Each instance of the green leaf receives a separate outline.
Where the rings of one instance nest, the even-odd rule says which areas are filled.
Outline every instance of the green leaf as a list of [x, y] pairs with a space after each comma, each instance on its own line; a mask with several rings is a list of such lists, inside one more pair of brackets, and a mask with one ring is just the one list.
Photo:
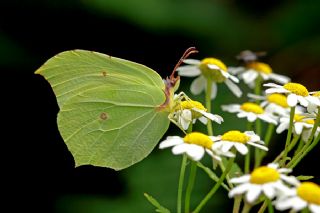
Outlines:
[[64, 140], [75, 159], [76, 166], [88, 164], [112, 168], [116, 170], [123, 169], [136, 163], [146, 157], [156, 145], [168, 128], [169, 124], [168, 112], [158, 109], [167, 99], [164, 92], [165, 86], [160, 76], [154, 71], [140, 64], [94, 52], [79, 50], [62, 52], [49, 60], [37, 70], [35, 74], [41, 74], [48, 80], [56, 96], [60, 109], [58, 116], [58, 128]]
[[166, 208], [162, 206], [161, 205], [157, 200], [150, 195], [146, 193], [144, 193], [144, 195], [149, 202], [158, 209], [156, 209], [156, 212], [165, 213], [170, 213], [170, 211]]
[[309, 180], [314, 178], [314, 176], [307, 176], [301, 175], [296, 177], [298, 178], [296, 179], [303, 181]]
[[[203, 169], [203, 171], [207, 173], [210, 178], [216, 182], [218, 182], [219, 178], [211, 169], [205, 166], [199, 162], [197, 162], [197, 166], [202, 169]], [[224, 183], [223, 183], [220, 185], [228, 191], [230, 190], [228, 186]]]
[[[238, 164], [234, 162], [231, 169], [228, 174], [229, 174], [229, 176], [230, 178], [237, 177], [241, 176], [243, 173], [241, 169]], [[222, 158], [222, 161], [224, 165], [227, 165], [228, 161], [228, 159], [226, 158]]]

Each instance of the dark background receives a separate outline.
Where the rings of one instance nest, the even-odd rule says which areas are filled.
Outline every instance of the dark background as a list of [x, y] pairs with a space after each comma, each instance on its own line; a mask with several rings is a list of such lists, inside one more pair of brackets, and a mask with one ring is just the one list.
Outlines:
[[[320, 54], [320, 1], [276, 1], [230, 0], [226, 1], [212, 0], [177, 0], [173, 1], [165, 0], [158, 1], [90, 0], [85, 1], [65, 0], [50, 1], [46, 0], [21, 1], [13, 0], [0, 3], [0, 43], [1, 99], [3, 124], [2, 151], [2, 177], [4, 204], [0, 208], [10, 208], [6, 212], [112, 212], [153, 212], [152, 207], [144, 200], [142, 193], [146, 190], [173, 209], [175, 205], [175, 190], [180, 160], [167, 152], [155, 150], [151, 157], [126, 171], [116, 172], [108, 169], [83, 166], [75, 169], [73, 159], [59, 134], [56, 123], [58, 108], [55, 97], [49, 85], [41, 76], [32, 74], [48, 59], [61, 51], [73, 49], [86, 49], [101, 52], [147, 65], [158, 72], [164, 77], [170, 74], [174, 66], [186, 48], [195, 45], [200, 52], [192, 57], [200, 59], [207, 56], [218, 57], [229, 65], [237, 65], [235, 55], [242, 50], [267, 51], [268, 55], [263, 60], [270, 64], [277, 73], [288, 75], [295, 81], [306, 85], [310, 91], [319, 90]], [[317, 155], [320, 151], [319, 147], [310, 153], [296, 169], [294, 174], [315, 175], [314, 181], [318, 183], [320, 174], [317, 164], [320, 162]], [[199, 186], [195, 193], [196, 199], [200, 199], [210, 186], [207, 178], [199, 176], [204, 186]], [[243, 123], [231, 122], [235, 117], [230, 116], [217, 132], [221, 133], [224, 129], [239, 128]], [[208, 209], [226, 206], [226, 194], [216, 198], [218, 204], [209, 204]], [[229, 103], [237, 100], [226, 90], [225, 95], [220, 95], [219, 103]], [[187, 89], [191, 79], [185, 79], [182, 87]], [[284, 140], [285, 135], [279, 135], [278, 141]], [[275, 148], [283, 147], [274, 140]], [[216, 104], [214, 110], [220, 112]], [[220, 93], [225, 94], [223, 86]]]

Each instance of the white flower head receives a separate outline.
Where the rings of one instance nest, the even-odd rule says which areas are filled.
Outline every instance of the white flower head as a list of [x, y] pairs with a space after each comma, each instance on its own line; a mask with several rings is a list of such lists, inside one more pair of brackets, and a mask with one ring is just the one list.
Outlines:
[[176, 106], [175, 106], [174, 110], [169, 117], [176, 122], [178, 126], [181, 126], [184, 130], [188, 129], [189, 126], [191, 122], [195, 123], [197, 119], [202, 123], [206, 125], [207, 123], [207, 119], [209, 119], [219, 124], [223, 123], [223, 118], [221, 116], [214, 114], [208, 113], [207, 110], [200, 102], [191, 100], [187, 99], [189, 100], [182, 101], [178, 101]]
[[217, 161], [221, 161], [221, 155], [223, 156], [230, 157], [234, 157], [234, 154], [230, 152], [225, 152], [223, 153], [219, 150], [218, 150], [213, 146], [214, 142], [210, 137], [202, 133], [197, 132], [193, 132], [188, 134], [183, 138], [178, 136], [170, 136], [165, 140], [160, 143], [159, 148], [162, 149], [170, 147], [174, 147], [172, 149], [173, 154], [178, 155], [186, 153], [189, 158], [190, 158], [195, 161], [197, 161], [201, 160], [205, 153], [205, 152], [210, 155], [213, 159]]
[[264, 108], [265, 111], [272, 113], [279, 116], [284, 116], [289, 115], [290, 111], [289, 105], [287, 103], [287, 97], [284, 95], [275, 93], [264, 96], [260, 96], [248, 93], [248, 97], [255, 100], [260, 100], [262, 101], [260, 105], [260, 106]]
[[279, 83], [284, 84], [290, 81], [290, 78], [286, 76], [274, 73], [269, 65], [265, 63], [255, 61], [251, 61], [253, 62], [246, 63], [245, 67], [237, 67], [229, 68], [230, 72], [234, 74], [238, 75], [239, 79], [243, 79], [246, 84], [250, 87], [252, 88], [255, 86], [255, 82], [258, 77], [261, 76], [264, 81], [271, 80], [275, 81]]
[[264, 84], [264, 86], [269, 87], [265, 92], [268, 94], [277, 93], [283, 93], [288, 94], [287, 98], [287, 102], [290, 107], [295, 107], [299, 102], [302, 106], [307, 107], [312, 103], [319, 104], [320, 106], [320, 103], [318, 103], [317, 99], [309, 95], [309, 93], [306, 87], [301, 84], [297, 83], [291, 83], [291, 82], [283, 85], [283, 86], [272, 83], [271, 83]]
[[[308, 117], [297, 113], [297, 114], [294, 115], [293, 122], [293, 133], [297, 135], [301, 135], [303, 141], [307, 141], [311, 134], [312, 130], [312, 129], [315, 123], [315, 119], [311, 118], [308, 118]], [[280, 118], [280, 121], [276, 131], [279, 134], [283, 132], [283, 131], [289, 128], [290, 121], [290, 117], [289, 116], [285, 116]], [[316, 137], [320, 131], [320, 127], [317, 127], [317, 129], [315, 133]]]
[[262, 107], [257, 104], [250, 102], [246, 102], [241, 105], [239, 104], [222, 105], [222, 110], [232, 113], [237, 113], [237, 117], [242, 118], [246, 117], [249, 122], [253, 122], [258, 118], [266, 122], [275, 124], [276, 126], [277, 122], [277, 121], [274, 115], [272, 115], [272, 113], [265, 111]]
[[266, 166], [262, 166], [255, 169], [253, 171], [251, 174], [247, 174], [240, 177], [232, 178], [229, 182], [240, 184], [234, 188], [229, 192], [229, 197], [233, 197], [237, 195], [245, 194], [245, 198], [247, 202], [251, 204], [257, 200], [262, 194], [266, 196], [270, 199], [272, 199], [279, 194], [283, 194], [291, 190], [284, 184], [286, 183], [292, 185], [296, 185], [300, 182], [293, 176], [288, 176], [285, 174], [291, 172], [291, 169], [285, 168], [278, 168], [278, 164], [271, 163]]
[[252, 131], [247, 131], [243, 133], [239, 131], [235, 130], [234, 130], [226, 132], [222, 135], [218, 136], [211, 136], [211, 139], [215, 142], [213, 146], [217, 149], [221, 150], [223, 152], [228, 152], [233, 146], [239, 152], [243, 155], [245, 155], [248, 153], [248, 149], [247, 145], [250, 145], [268, 152], [268, 148], [264, 146], [264, 142], [259, 139], [261, 138]]
[[183, 63], [189, 64], [179, 67], [177, 70], [180, 76], [193, 77], [199, 76], [192, 82], [190, 89], [192, 94], [197, 95], [206, 89], [207, 85], [207, 78], [210, 78], [212, 81], [212, 88], [211, 99], [215, 99], [217, 92], [217, 87], [216, 83], [220, 83], [224, 82], [231, 91], [238, 97], [242, 96], [242, 93], [238, 86], [234, 83], [238, 83], [240, 81], [236, 77], [228, 73], [227, 67], [224, 63], [219, 60], [215, 58], [206, 58], [202, 60], [190, 59], [185, 59]]
[[289, 191], [288, 191], [281, 196], [274, 202], [276, 209], [283, 211], [284, 210], [291, 209], [295, 212], [297, 212], [305, 208], [307, 208], [313, 213], [320, 213], [320, 186], [312, 182], [303, 182], [298, 184], [295, 188], [293, 188]]
[[308, 99], [309, 103], [307, 108], [308, 112], [313, 113], [320, 113], [318, 112], [318, 108], [320, 105], [320, 91], [316, 91], [318, 92], [310, 92], [311, 97]]

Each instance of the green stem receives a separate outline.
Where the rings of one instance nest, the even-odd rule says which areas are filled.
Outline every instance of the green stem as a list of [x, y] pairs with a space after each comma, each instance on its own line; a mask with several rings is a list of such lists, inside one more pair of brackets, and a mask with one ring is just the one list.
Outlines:
[[280, 166], [283, 166], [285, 163], [288, 152], [289, 142], [290, 144], [291, 139], [293, 124], [293, 120], [295, 111], [295, 107], [291, 107], [290, 112], [290, 119], [289, 126], [288, 130], [287, 135], [285, 146], [283, 157], [280, 163]]
[[183, 186], [185, 174], [185, 172], [187, 161], [187, 156], [188, 155], [184, 154], [182, 160], [180, 172], [179, 182], [178, 184], [178, 188], [177, 205], [177, 213], [181, 213], [182, 199]]
[[248, 147], [248, 152], [245, 156], [244, 172], [245, 174], [249, 173], [250, 169], [250, 147]]
[[[226, 176], [227, 183], [231, 190], [232, 187], [233, 189], [233, 185], [230, 181], [230, 178], [228, 173]], [[219, 162], [219, 165], [222, 172], [224, 172], [226, 168], [224, 167], [223, 162]]]
[[252, 207], [249, 203], [245, 202], [244, 206], [241, 212], [244, 213], [248, 213]]
[[267, 198], [266, 202], [267, 200], [268, 209], [268, 213], [274, 213], [274, 208], [270, 199]]
[[[264, 140], [265, 146], [269, 147], [269, 143], [274, 132], [275, 125], [271, 123], [269, 123], [268, 126], [267, 131], [265, 135]], [[257, 163], [257, 167], [260, 166], [262, 161], [265, 156], [266, 156], [267, 152], [260, 152], [260, 157], [259, 155], [257, 159], [256, 158]]]
[[[207, 83], [205, 99], [206, 107], [208, 113], [211, 113], [211, 96], [212, 90], [211, 92], [212, 86], [212, 80], [209, 78], [207, 78]], [[208, 135], [211, 136], [213, 135], [212, 121], [209, 119], [208, 118], [207, 127]]]
[[[248, 152], [245, 156], [244, 163], [244, 173], [249, 173], [250, 167], [250, 148], [248, 145]], [[252, 130], [253, 124], [253, 122], [247, 122], [247, 129], [248, 131]]]
[[[290, 143], [289, 147], [288, 148], [288, 152], [290, 152], [295, 146], [299, 140], [300, 136], [301, 135], [295, 135], [291, 142]], [[283, 156], [284, 155], [284, 151], [282, 151], [276, 158], [274, 161], [274, 162], [278, 162]]]
[[[260, 161], [259, 161], [261, 154], [260, 149], [258, 149], [256, 148], [254, 153], [255, 153], [254, 169], [255, 168], [256, 168], [260, 165]], [[255, 123], [256, 134], [260, 136], [261, 136], [261, 123], [260, 119], [257, 119]]]
[[[320, 134], [319, 133], [317, 138], [314, 138], [313, 142], [311, 144], [312, 139], [314, 136], [314, 134], [320, 123], [320, 113], [318, 113], [316, 120], [314, 125], [310, 136], [308, 140], [304, 146], [302, 147], [300, 151], [296, 153], [296, 154], [293, 158], [288, 164], [288, 165], [290, 168], [294, 168], [302, 159], [304, 156], [316, 146], [319, 140], [319, 138], [318, 140]], [[320, 112], [320, 107], [318, 107], [318, 112]]]
[[294, 153], [294, 156], [298, 155], [296, 154], [299, 153], [301, 151], [304, 146], [306, 142], [304, 141], [303, 141], [302, 137], [301, 137], [297, 148]]
[[186, 191], [185, 200], [185, 213], [189, 213], [190, 207], [190, 203], [191, 195], [194, 185], [196, 176], [197, 166], [195, 161], [192, 161], [191, 164], [190, 170], [189, 179]]
[[[257, 78], [256, 77], [254, 92], [256, 95], [261, 95], [261, 87], [263, 79], [259, 74]], [[261, 102], [258, 100], [256, 100], [256, 103], [258, 104]]]
[[292, 169], [305, 157], [308, 153], [309, 152], [317, 145], [320, 140], [320, 132], [317, 137], [314, 140], [310, 146], [308, 147], [307, 148], [301, 155], [297, 154], [297, 158], [294, 159], [290, 162], [289, 163], [287, 167]]
[[313, 128], [307, 142], [307, 144], [311, 142], [313, 138], [318, 126], [319, 126], [320, 120], [320, 105], [318, 108], [318, 112]]
[[261, 206], [258, 212], [259, 213], [263, 213], [267, 207], [268, 206], [268, 202], [265, 200]]
[[226, 168], [220, 177], [218, 181], [205, 197], [196, 208], [193, 212], [194, 213], [198, 213], [203, 207], [211, 198], [218, 189], [228, 173], [231, 169], [234, 161], [234, 158], [230, 158], [230, 159], [226, 167]]
[[232, 213], [239, 213], [241, 201], [242, 200], [242, 196], [235, 196], [234, 201], [233, 209]]
[[274, 132], [275, 125], [271, 123], [269, 123], [266, 134], [265, 133], [264, 142], [266, 146], [268, 146], [272, 136]]

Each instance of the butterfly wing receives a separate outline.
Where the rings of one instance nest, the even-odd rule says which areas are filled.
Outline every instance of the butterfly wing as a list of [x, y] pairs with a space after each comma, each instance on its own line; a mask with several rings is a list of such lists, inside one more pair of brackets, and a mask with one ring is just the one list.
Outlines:
[[89, 51], [78, 50], [76, 51], [69, 51], [59, 54], [48, 61], [36, 72], [44, 76], [50, 83], [57, 98], [60, 109], [58, 116], [58, 124], [59, 130], [64, 140], [74, 157], [77, 166], [87, 164], [112, 168], [118, 170], [125, 168], [132, 165], [146, 157], [156, 145], [169, 127], [168, 112], [160, 110], [159, 106], [165, 102], [164, 84], [160, 76], [154, 71], [142, 65], [125, 60]]

